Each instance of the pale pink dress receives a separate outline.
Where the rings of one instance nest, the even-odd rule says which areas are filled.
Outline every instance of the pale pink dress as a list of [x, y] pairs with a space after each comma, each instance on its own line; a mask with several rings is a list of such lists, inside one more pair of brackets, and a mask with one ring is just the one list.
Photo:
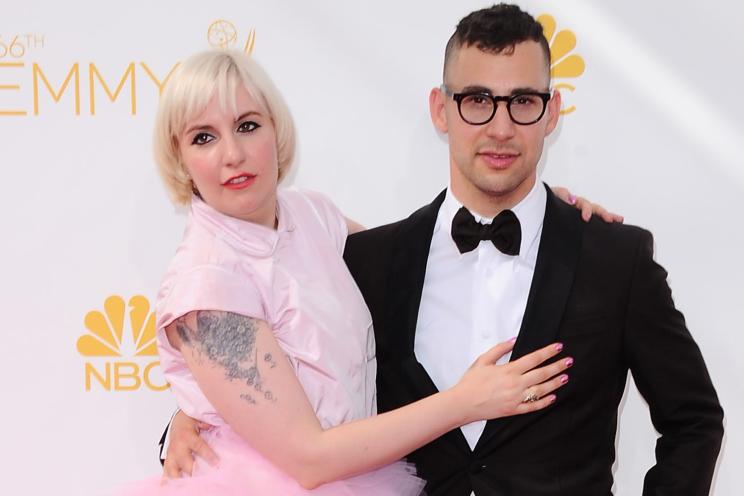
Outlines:
[[273, 230], [221, 214], [197, 198], [193, 199], [184, 238], [167, 272], [157, 298], [157, 336], [162, 368], [181, 409], [189, 416], [217, 427], [202, 435], [222, 459], [216, 470], [197, 460], [194, 477], [169, 482], [163, 487], [155, 479], [127, 487], [126, 494], [271, 495], [418, 495], [424, 483], [414, 476], [412, 465], [400, 462], [348, 479], [327, 484], [312, 491], [304, 490], [293, 480], [267, 461], [231, 429], [201, 391], [180, 353], [169, 345], [163, 329], [175, 319], [193, 310], [221, 310], [265, 320], [273, 330], [278, 343], [286, 353], [323, 427], [327, 428], [376, 414], [376, 359], [371, 316], [342, 258], [347, 229], [344, 217], [332, 203], [320, 194], [284, 188], [278, 192], [278, 228]]

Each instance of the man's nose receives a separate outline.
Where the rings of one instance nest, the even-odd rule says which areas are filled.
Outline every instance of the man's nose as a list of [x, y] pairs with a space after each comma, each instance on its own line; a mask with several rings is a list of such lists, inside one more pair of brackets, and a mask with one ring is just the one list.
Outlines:
[[515, 133], [515, 128], [516, 124], [512, 121], [507, 109], [507, 106], [505, 102], [498, 102], [495, 114], [491, 121], [486, 124], [486, 131], [488, 135], [497, 139], [498, 140], [507, 140], [513, 137]]

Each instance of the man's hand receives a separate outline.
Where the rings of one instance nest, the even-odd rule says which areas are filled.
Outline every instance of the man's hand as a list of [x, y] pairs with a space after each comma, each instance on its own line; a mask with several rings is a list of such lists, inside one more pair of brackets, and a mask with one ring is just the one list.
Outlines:
[[194, 455], [197, 455], [211, 465], [215, 465], [218, 461], [218, 457], [198, 433], [202, 430], [209, 430], [212, 426], [187, 416], [183, 411], [179, 411], [174, 417], [170, 427], [170, 439], [164, 464], [164, 477], [169, 478], [178, 478], [184, 475], [191, 476], [194, 463]]
[[556, 196], [565, 202], [574, 206], [581, 211], [581, 214], [584, 221], [588, 221], [593, 215], [597, 215], [606, 222], [610, 223], [617, 222], [622, 223], [624, 219], [623, 216], [609, 212], [605, 208], [598, 204], [594, 204], [590, 201], [582, 197], [578, 197], [570, 192], [567, 188], [561, 187], [552, 187], [551, 189]]

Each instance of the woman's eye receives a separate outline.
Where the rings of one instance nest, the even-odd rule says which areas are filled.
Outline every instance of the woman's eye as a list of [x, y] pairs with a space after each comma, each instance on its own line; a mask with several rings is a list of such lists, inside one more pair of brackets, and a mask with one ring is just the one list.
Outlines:
[[210, 134], [206, 133], [199, 133], [194, 136], [194, 137], [192, 141], [192, 144], [197, 145], [202, 145], [207, 143], [213, 140], [213, 138]]
[[250, 132], [260, 127], [256, 122], [252, 121], [245, 121], [241, 123], [240, 123], [237, 129], [238, 132]]

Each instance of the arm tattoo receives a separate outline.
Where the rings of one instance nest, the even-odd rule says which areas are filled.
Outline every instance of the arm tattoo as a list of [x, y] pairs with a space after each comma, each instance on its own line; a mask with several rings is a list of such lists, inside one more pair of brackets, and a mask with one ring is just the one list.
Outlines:
[[272, 368], [276, 367], [276, 363], [273, 358], [271, 353], [268, 353], [264, 354], [264, 361], [270, 364], [270, 368]]
[[[176, 330], [182, 341], [225, 370], [226, 377], [229, 381], [238, 380], [255, 390], [256, 395], [244, 393], [239, 396], [249, 404], [256, 404], [255, 396], [262, 396], [266, 401], [276, 402], [275, 398], [271, 391], [265, 390], [259, 368], [259, 353], [256, 345], [257, 323], [255, 319], [232, 313], [211, 311], [197, 311], [197, 329], [190, 328], [183, 316], [176, 320]], [[264, 353], [263, 360], [271, 369], [277, 365], [270, 353]]]

